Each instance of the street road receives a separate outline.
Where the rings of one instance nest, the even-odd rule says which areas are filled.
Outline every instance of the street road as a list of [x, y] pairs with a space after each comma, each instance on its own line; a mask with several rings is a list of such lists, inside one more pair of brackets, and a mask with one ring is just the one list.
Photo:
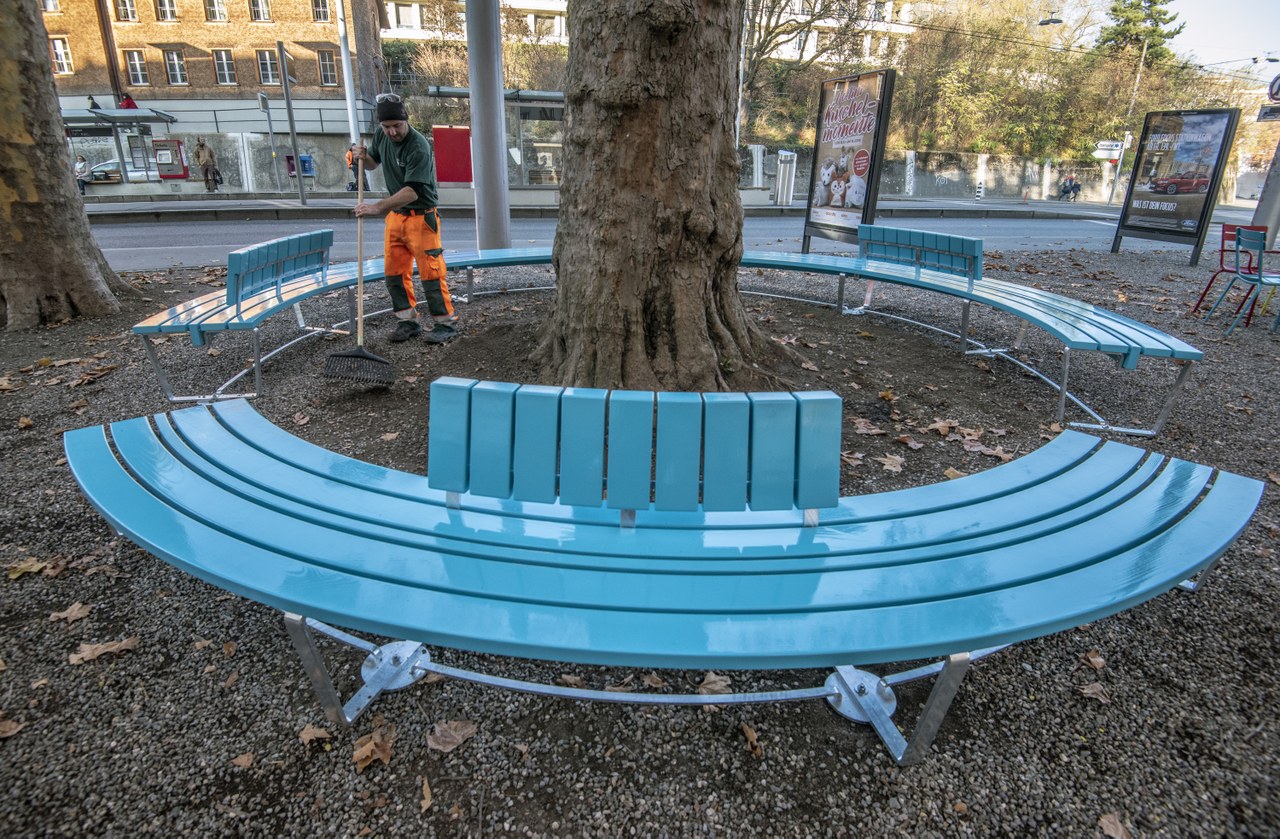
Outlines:
[[[92, 231], [112, 268], [118, 271], [139, 271], [182, 266], [224, 265], [228, 251], [273, 238], [321, 228], [335, 229], [334, 260], [354, 260], [357, 248], [356, 221], [326, 219], [322, 220], [219, 222], [158, 222], [94, 225]], [[1109, 250], [1116, 225], [1113, 221], [1081, 219], [963, 218], [884, 218], [882, 224], [984, 239], [985, 251], [1018, 250]], [[746, 249], [800, 251], [803, 219], [798, 217], [748, 217], [743, 228]], [[556, 220], [519, 218], [511, 220], [512, 247], [552, 246]], [[443, 222], [443, 242], [447, 251], [475, 249], [475, 224], [472, 218], [446, 218]], [[1165, 250], [1189, 256], [1191, 247], [1126, 237], [1121, 247], [1125, 251]], [[380, 220], [365, 223], [365, 256], [381, 255], [382, 224]], [[812, 252], [848, 252], [852, 246], [815, 237], [811, 247]], [[1216, 248], [1216, 226], [1206, 240], [1206, 252]], [[1240, 211], [1241, 219], [1226, 219], [1248, 224], [1248, 212]]]

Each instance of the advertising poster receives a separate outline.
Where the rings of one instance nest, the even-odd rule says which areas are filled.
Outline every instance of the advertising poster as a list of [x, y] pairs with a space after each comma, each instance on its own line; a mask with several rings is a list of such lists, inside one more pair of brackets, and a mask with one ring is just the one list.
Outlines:
[[859, 223], [873, 223], [891, 99], [896, 73], [891, 68], [868, 73], [823, 81], [821, 89], [805, 228], [805, 252], [810, 237], [815, 235], [855, 243]]
[[1117, 252], [1122, 237], [1127, 236], [1193, 244], [1192, 265], [1196, 264], [1210, 219], [1239, 118], [1239, 109], [1153, 112], [1146, 116], [1112, 251]]

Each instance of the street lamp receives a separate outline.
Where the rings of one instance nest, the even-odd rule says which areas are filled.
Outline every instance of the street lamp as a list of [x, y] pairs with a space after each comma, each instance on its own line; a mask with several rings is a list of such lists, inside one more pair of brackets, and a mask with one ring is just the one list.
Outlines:
[[1064, 21], [1056, 17], [1056, 11], [1051, 11], [1047, 17], [1039, 21], [1038, 25], [1043, 26], [1058, 25], [1063, 23]]

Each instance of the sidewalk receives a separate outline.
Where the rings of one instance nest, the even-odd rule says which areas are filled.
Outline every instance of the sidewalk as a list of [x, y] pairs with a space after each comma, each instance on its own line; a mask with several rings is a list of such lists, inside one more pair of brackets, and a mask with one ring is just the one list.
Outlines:
[[[328, 219], [349, 218], [355, 199], [351, 192], [308, 193], [306, 206], [295, 197], [217, 194], [192, 198], [176, 196], [139, 196], [130, 200], [90, 201], [85, 202], [86, 212], [92, 224], [113, 224], [167, 221], [218, 221]], [[1117, 221], [1119, 214], [1119, 198], [1111, 207], [1102, 202], [1064, 203], [1052, 200], [990, 199], [986, 200], [885, 197], [877, 205], [877, 218], [917, 218], [940, 217], [963, 218], [1071, 219]], [[1242, 201], [1238, 204], [1215, 207], [1214, 222], [1247, 223], [1257, 202]], [[805, 205], [795, 204], [789, 207], [745, 205], [744, 214], [753, 217], [784, 216], [805, 216]], [[543, 206], [512, 206], [509, 213], [514, 218], [556, 218], [559, 206]], [[475, 207], [441, 205], [441, 214], [446, 217], [475, 217]]]

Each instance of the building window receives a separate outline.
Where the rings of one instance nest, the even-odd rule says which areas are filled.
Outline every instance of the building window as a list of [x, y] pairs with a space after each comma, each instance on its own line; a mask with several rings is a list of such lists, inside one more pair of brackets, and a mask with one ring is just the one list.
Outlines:
[[317, 22], [326, 22], [330, 21], [330, 14], [328, 0], [312, 0], [313, 20]]
[[118, 21], [137, 21], [137, 13], [135, 4], [135, 0], [115, 0], [115, 8]]
[[164, 60], [167, 79], [170, 85], [188, 85], [188, 79], [183, 51], [179, 49], [164, 50]]
[[395, 10], [395, 18], [393, 22], [394, 28], [401, 29], [414, 29], [418, 28], [413, 6], [412, 4], [402, 3], [396, 3], [394, 8]]
[[41, 0], [41, 7], [44, 12], [60, 12], [60, 0]]
[[250, 21], [271, 21], [270, 12], [268, 0], [249, 0]]
[[49, 40], [52, 68], [54, 75], [68, 75], [74, 72], [71, 55], [68, 43], [65, 38], [55, 38]]
[[124, 50], [125, 64], [128, 76], [129, 84], [135, 86], [142, 86], [149, 85], [149, 73], [143, 52], [139, 50]]
[[555, 35], [555, 17], [543, 15], [533, 15], [533, 35], [538, 38], [548, 38]]
[[158, 21], [175, 21], [178, 19], [177, 8], [177, 0], [156, 0], [156, 17]]
[[228, 17], [225, 0], [204, 0], [205, 13], [207, 21], [227, 21]]
[[213, 49], [212, 53], [216, 83], [220, 85], [233, 85], [237, 84], [236, 70], [231, 49]]
[[258, 50], [256, 54], [260, 83], [264, 85], [280, 85], [280, 80], [277, 56], [275, 52], [270, 50]]
[[320, 82], [321, 86], [335, 86], [339, 84], [337, 70], [335, 62], [335, 53], [331, 50], [318, 50], [317, 54]]

